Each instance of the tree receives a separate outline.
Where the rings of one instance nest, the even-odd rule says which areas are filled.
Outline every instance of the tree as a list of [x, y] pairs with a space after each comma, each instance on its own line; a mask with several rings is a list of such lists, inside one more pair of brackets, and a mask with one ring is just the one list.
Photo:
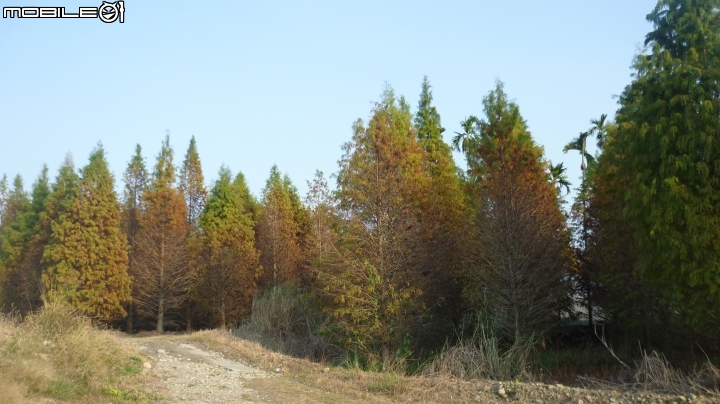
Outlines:
[[[132, 277], [136, 278], [138, 273], [137, 252], [137, 245], [136, 236], [138, 231], [142, 209], [143, 194], [148, 185], [148, 174], [142, 152], [141, 146], [137, 143], [135, 151], [124, 173], [123, 178], [124, 183], [123, 200], [121, 207], [121, 223], [127, 239], [130, 248], [128, 272]], [[135, 281], [132, 287], [131, 299], [126, 306], [127, 318], [126, 328], [128, 333], [133, 333], [133, 322], [135, 311], [135, 306], [133, 300], [138, 294]]]
[[376, 105], [367, 127], [359, 119], [355, 124], [352, 140], [343, 146], [344, 154], [339, 163], [338, 184], [339, 235], [331, 254], [319, 268], [316, 284], [319, 293], [326, 299], [325, 310], [333, 317], [345, 344], [351, 348], [370, 354], [379, 351], [385, 364], [389, 364], [391, 353], [400, 347], [405, 337], [413, 331], [415, 320], [424, 308], [422, 296], [428, 282], [433, 281], [422, 273], [428, 258], [426, 244], [428, 237], [422, 221], [423, 199], [427, 196], [430, 182], [426, 170], [425, 151], [418, 141], [409, 107], [403, 98], [397, 101], [389, 85], [384, 92], [382, 102]]
[[252, 299], [257, 290], [256, 281], [260, 275], [259, 254], [254, 244], [255, 237], [253, 229], [254, 224], [251, 213], [247, 208], [251, 196], [241, 172], [233, 179], [229, 169], [223, 167], [208, 199], [205, 210], [200, 217], [200, 224], [203, 231], [199, 237], [202, 248], [199, 261], [201, 268], [197, 299], [205, 308], [220, 327], [224, 329], [227, 324], [236, 322], [249, 312]]
[[330, 251], [335, 240], [335, 232], [333, 228], [336, 221], [336, 207], [330, 189], [322, 171], [316, 170], [315, 176], [312, 182], [307, 180], [308, 188], [308, 193], [305, 199], [305, 205], [309, 208], [310, 222], [310, 229], [308, 239], [308, 253], [311, 263], [315, 266], [322, 262]]
[[43, 226], [41, 216], [45, 210], [47, 199], [50, 193], [46, 165], [41, 172], [33, 186], [31, 203], [25, 205], [9, 228], [8, 237], [16, 251], [15, 262], [8, 262], [5, 285], [5, 303], [11, 305], [23, 315], [41, 307], [44, 290], [42, 282], [42, 274], [44, 267], [42, 263], [43, 249], [49, 237], [49, 226]]
[[180, 307], [187, 297], [189, 287], [194, 276], [187, 264], [187, 237], [189, 230], [185, 201], [180, 191], [174, 188], [175, 178], [173, 162], [173, 151], [169, 142], [169, 136], [166, 136], [157, 160], [149, 187], [142, 195], [142, 204], [144, 212], [139, 221], [138, 231], [135, 236], [137, 255], [137, 270], [136, 275], [137, 301], [140, 307], [156, 320], [156, 332], [163, 332], [167, 322], [168, 314]]
[[428, 244], [429, 261], [425, 268], [427, 276], [435, 280], [425, 292], [424, 299], [430, 309], [422, 318], [424, 325], [422, 329], [434, 334], [435, 343], [442, 343], [446, 336], [446, 329], [452, 327], [452, 323], [460, 320], [461, 311], [459, 273], [463, 265], [463, 256], [468, 247], [462, 243], [468, 240], [466, 224], [470, 215], [456, 165], [452, 156], [452, 149], [443, 139], [444, 129], [441, 125], [440, 115], [432, 104], [433, 96], [428, 78], [424, 77], [417, 111], [414, 118], [414, 122], [418, 141], [426, 151], [425, 168], [430, 179], [426, 205], [423, 209], [423, 224], [434, 237], [427, 240]]
[[197, 148], [195, 137], [192, 136], [179, 176], [179, 188], [185, 199], [187, 205], [188, 221], [193, 229], [197, 229], [199, 225], [198, 221], [201, 214], [203, 212], [207, 197], [207, 191], [204, 184], [204, 178]]
[[[188, 236], [189, 252], [191, 255], [196, 253], [199, 249], [197, 237], [199, 236], [199, 218], [203, 211], [207, 198], [207, 191], [204, 184], [204, 178], [194, 135], [191, 140], [180, 171], [179, 180], [179, 188], [185, 199], [188, 213], [188, 220], [190, 227], [190, 232]], [[182, 311], [187, 331], [191, 330], [197, 308], [193, 299], [186, 299]], [[198, 285], [192, 284], [191, 288]]]
[[127, 273], [128, 259], [128, 248], [127, 241], [120, 228], [120, 215], [113, 177], [109, 170], [102, 145], [98, 145], [90, 155], [89, 162], [81, 171], [81, 177], [78, 183], [77, 196], [67, 211], [60, 214], [56, 221], [52, 221], [52, 234], [44, 252], [43, 258], [48, 265], [48, 294], [51, 299], [68, 301], [84, 313], [102, 320], [110, 320], [126, 315], [122, 305], [130, 299], [131, 279]]
[[562, 162], [554, 165], [550, 163], [549, 166], [550, 180], [552, 184], [556, 186], [560, 193], [563, 187], [564, 187], [569, 195], [571, 184], [568, 179], [566, 173], [567, 169]]
[[31, 204], [27, 194], [24, 189], [22, 177], [18, 174], [14, 179], [12, 189], [6, 191], [3, 215], [0, 222], [0, 280], [2, 284], [2, 303], [9, 306], [17, 303], [16, 286], [12, 279], [16, 273], [22, 259], [23, 250], [29, 236], [29, 230], [27, 220], [27, 213], [30, 209]]
[[469, 164], [478, 187], [476, 191], [480, 201], [475, 220], [476, 232], [474, 236], [478, 246], [474, 251], [474, 262], [466, 276], [466, 295], [475, 308], [493, 316], [504, 336], [517, 341], [535, 334], [541, 334], [559, 320], [558, 313], [567, 302], [568, 291], [564, 281], [570, 270], [569, 239], [564, 216], [559, 208], [557, 191], [547, 179], [548, 162], [543, 159], [543, 149], [534, 142], [516, 104], [508, 100], [502, 82], [498, 82], [495, 89], [483, 99], [485, 119], [472, 118], [473, 126], [462, 137], [467, 139], [465, 153], [474, 164]]
[[2, 226], [2, 222], [6, 207], [9, 194], [9, 190], [8, 186], [7, 175], [3, 173], [3, 177], [0, 180], [0, 226]]
[[655, 27], [645, 38], [649, 53], [637, 55], [634, 63], [635, 79], [625, 89], [619, 99], [620, 107], [615, 116], [618, 127], [614, 146], [618, 171], [629, 178], [625, 191], [619, 193], [627, 203], [622, 220], [633, 232], [637, 247], [633, 273], [666, 303], [667, 315], [665, 321], [700, 335], [716, 336], [720, 329], [720, 221], [717, 208], [720, 197], [720, 150], [716, 145], [720, 106], [720, 28], [720, 2], [716, 0], [661, 0], [647, 18]]
[[260, 262], [265, 271], [262, 281], [263, 287], [267, 289], [282, 283], [292, 281], [297, 283], [300, 279], [300, 273], [301, 251], [298, 239], [299, 228], [295, 220], [295, 213], [301, 208], [296, 205], [294, 210], [290, 194], [276, 166], [272, 166], [269, 177], [263, 190], [263, 195], [257, 227], [257, 246], [261, 253]]

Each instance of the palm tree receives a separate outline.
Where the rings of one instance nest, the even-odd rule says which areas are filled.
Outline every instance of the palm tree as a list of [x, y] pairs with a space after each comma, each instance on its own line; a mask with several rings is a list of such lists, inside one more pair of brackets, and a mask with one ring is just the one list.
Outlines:
[[560, 192], [564, 186], [566, 189], [566, 193], [569, 194], [571, 184], [568, 180], [566, 173], [567, 169], [562, 162], [554, 165], [550, 162], [549, 164], [550, 178], [551, 183], [557, 187]]
[[597, 140], [597, 144], [598, 148], [603, 148], [605, 140], [605, 137], [607, 133], [607, 126], [606, 122], [607, 114], [602, 114], [600, 119], [593, 119], [590, 121], [593, 126], [589, 131], [590, 136], [595, 135]]
[[[598, 149], [604, 147], [605, 138], [607, 133], [608, 125], [606, 124], [607, 114], [602, 114], [599, 119], [591, 119], [590, 123], [593, 125], [587, 132], [581, 132], [579, 136], [570, 142], [562, 149], [565, 154], [570, 150], [576, 150], [580, 152], [581, 156], [582, 181], [579, 195], [582, 199], [583, 212], [582, 229], [582, 241], [583, 249], [587, 248], [587, 219], [586, 215], [587, 209], [587, 185], [585, 175], [588, 165], [595, 165], [595, 158], [586, 151], [586, 141], [589, 136], [596, 136]], [[588, 323], [591, 327], [593, 323], [592, 290], [592, 279], [583, 279], [584, 286], [586, 291], [586, 301], [588, 313]], [[588, 164], [585, 164], [586, 159]]]
[[580, 152], [581, 156], [581, 169], [583, 172], [583, 179], [584, 177], [584, 173], [587, 168], [585, 161], [587, 160], [588, 164], [592, 164], [595, 162], [595, 158], [590, 154], [586, 150], [586, 140], [589, 135], [590, 137], [590, 131], [585, 132], [581, 132], [578, 137], [572, 139], [569, 143], [564, 146], [563, 150], [564, 154], [571, 150], [575, 150]]
[[463, 133], [455, 132], [456, 136], [453, 137], [452, 142], [453, 146], [456, 151], [465, 153], [471, 148], [473, 141], [475, 135], [477, 134], [476, 127], [480, 122], [478, 118], [474, 116], [470, 116], [461, 122], [461, 126], [463, 129]]

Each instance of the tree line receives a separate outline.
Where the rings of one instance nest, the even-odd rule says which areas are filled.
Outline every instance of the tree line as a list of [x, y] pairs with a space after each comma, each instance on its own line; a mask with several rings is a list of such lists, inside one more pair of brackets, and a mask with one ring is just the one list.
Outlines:
[[[457, 329], [479, 317], [488, 321], [503, 341], [540, 340], [564, 323], [582, 316], [588, 325], [607, 323], [618, 340], [673, 349], [691, 342], [717, 350], [720, 321], [720, 154], [716, 145], [720, 112], [720, 1], [661, 0], [648, 17], [655, 27], [646, 37], [647, 51], [634, 58], [634, 79], [621, 94], [614, 122], [603, 115], [563, 149], [579, 153], [583, 177], [568, 213], [562, 208], [570, 188], [563, 164], [552, 164], [533, 138], [517, 104], [508, 97], [500, 81], [483, 99], [483, 114], [466, 118], [449, 145], [443, 139], [444, 130], [426, 77], [416, 112], [387, 85], [366, 122], [358, 118], [340, 159], [334, 188], [320, 171], [308, 184], [308, 194], [302, 198], [290, 178], [273, 165], [259, 199], [250, 193], [243, 174], [223, 166], [211, 188], [207, 189], [194, 136], [181, 163], [176, 168], [168, 135], [150, 169], [138, 144], [122, 177], [123, 193], [118, 195], [101, 144], [96, 148], [79, 171], [68, 155], [52, 183], [45, 167], [27, 194], [21, 177], [0, 180], [0, 293], [4, 309], [27, 313], [50, 301], [66, 301], [91, 317], [121, 325], [128, 331], [154, 326], [156, 330], [231, 326], [248, 317], [256, 294], [288, 282], [298, 288], [327, 320], [323, 330], [349, 351], [376, 353], [386, 362], [405, 345], [439, 347]], [[463, 153], [467, 169], [461, 169], [453, 159], [452, 150]], [[596, 139], [597, 153], [587, 151], [587, 139]]]

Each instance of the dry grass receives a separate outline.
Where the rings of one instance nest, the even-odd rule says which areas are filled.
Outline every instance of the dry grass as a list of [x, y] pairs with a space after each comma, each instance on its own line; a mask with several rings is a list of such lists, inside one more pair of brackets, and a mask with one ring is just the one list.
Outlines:
[[478, 394], [483, 394], [482, 402], [495, 402], [495, 396], [485, 392], [490, 392], [492, 382], [485, 380], [466, 381], [448, 375], [422, 376], [405, 376], [400, 373], [386, 372], [367, 372], [356, 369], [345, 369], [277, 353], [265, 349], [258, 343], [234, 337], [225, 332], [215, 331], [202, 331], [190, 335], [174, 338], [200, 342], [211, 349], [222, 352], [228, 357], [243, 361], [263, 370], [270, 371], [280, 368], [281, 372], [278, 376], [247, 381], [247, 386], [263, 393], [263, 398], [271, 402], [381, 403], [442, 402], [476, 402]]
[[658, 393], [684, 395], [690, 394], [703, 395], [709, 397], [720, 398], [720, 370], [708, 360], [698, 371], [685, 372], [672, 366], [664, 356], [656, 352], [649, 354], [643, 352], [642, 358], [637, 361], [634, 369], [628, 368], [619, 378], [620, 382], [611, 382], [590, 378], [581, 378], [585, 383], [603, 388], [631, 389]]
[[422, 372], [426, 375], [450, 375], [465, 379], [473, 379], [486, 378], [496, 380], [528, 379], [527, 369], [528, 359], [533, 349], [534, 339], [518, 340], [511, 346], [503, 350], [498, 339], [489, 328], [478, 323], [471, 338], [466, 339], [460, 338], [459, 342], [452, 346], [446, 343], [441, 352]]
[[3, 376], [0, 385], [0, 402], [39, 402], [42, 398], [62, 401], [103, 402], [131, 399], [142, 402], [150, 399], [139, 388], [143, 378], [139, 376], [142, 366], [140, 355], [135, 349], [109, 332], [93, 328], [88, 319], [61, 305], [50, 304], [22, 321], [16, 317], [5, 315], [0, 316], [0, 372]]
[[691, 393], [707, 395], [720, 396], [720, 370], [708, 361], [703, 366], [700, 370], [687, 373], [673, 367], [663, 355], [654, 352], [648, 355], [644, 351], [642, 359], [638, 361], [633, 378], [635, 387], [657, 392], [677, 394], [687, 394]]

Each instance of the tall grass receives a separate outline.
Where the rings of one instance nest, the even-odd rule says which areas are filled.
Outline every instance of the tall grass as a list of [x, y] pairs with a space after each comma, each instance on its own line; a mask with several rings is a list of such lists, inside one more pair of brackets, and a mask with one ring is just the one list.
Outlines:
[[[48, 304], [39, 311], [28, 316], [22, 321], [17, 317], [9, 315], [0, 315], [0, 375], [0, 402], [32, 402], [28, 397], [48, 397], [74, 401], [91, 402], [108, 395], [107, 391], [123, 391], [134, 383], [128, 383], [128, 378], [139, 373], [142, 365], [136, 350], [119, 340], [110, 333], [92, 327], [89, 320], [66, 306], [58, 304]], [[137, 392], [136, 397], [142, 401], [144, 395]]]
[[533, 349], [535, 341], [533, 337], [515, 340], [512, 345], [503, 348], [500, 340], [491, 324], [478, 319], [474, 325], [472, 335], [468, 337], [460, 334], [456, 344], [452, 345], [447, 342], [435, 359], [422, 372], [427, 375], [444, 374], [466, 379], [481, 378], [486, 378], [498, 380], [506, 380], [526, 377], [529, 357]]
[[282, 284], [265, 291], [254, 298], [252, 305], [252, 312], [248, 319], [233, 332], [239, 336], [259, 343], [265, 347], [286, 354], [313, 360], [321, 360], [330, 354], [331, 348], [325, 341], [323, 337], [315, 333], [322, 322], [322, 318], [297, 288], [289, 284]]

